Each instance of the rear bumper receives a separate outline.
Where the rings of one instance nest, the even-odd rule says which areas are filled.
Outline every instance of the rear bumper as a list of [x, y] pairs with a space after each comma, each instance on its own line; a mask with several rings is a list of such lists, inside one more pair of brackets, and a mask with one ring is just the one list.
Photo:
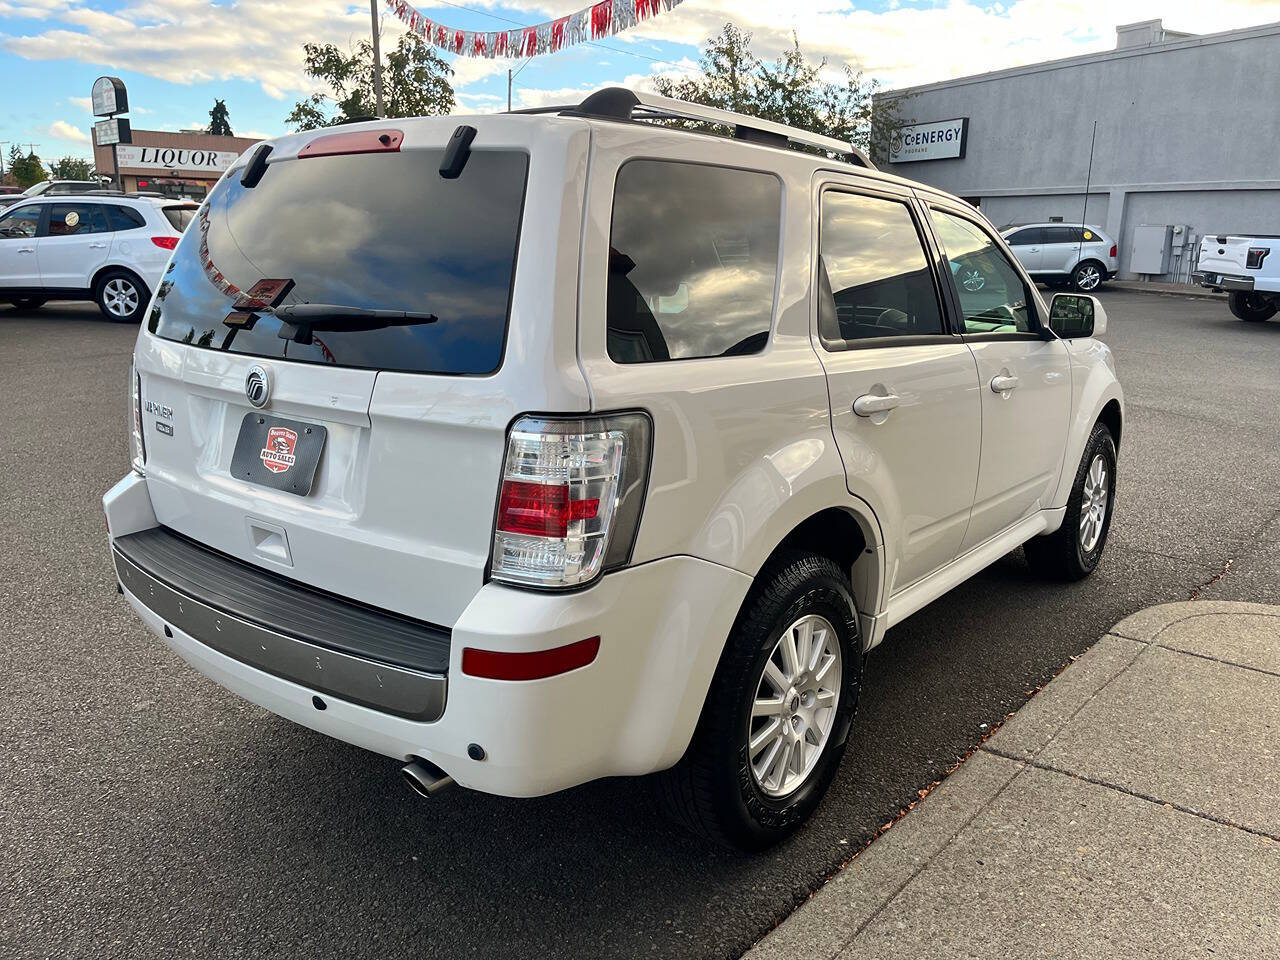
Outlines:
[[[393, 676], [398, 695], [429, 699], [435, 682], [443, 709], [434, 720], [391, 713], [386, 704], [389, 674], [364, 663], [337, 660], [344, 652], [296, 646], [303, 641], [274, 629], [267, 638], [236, 625], [245, 635], [233, 648], [210, 620], [222, 612], [196, 609], [178, 593], [159, 601], [151, 592], [160, 577], [132, 581], [122, 572], [121, 587], [140, 619], [191, 666], [229, 690], [281, 716], [341, 740], [401, 760], [423, 756], [466, 787], [508, 796], [537, 796], [605, 776], [644, 774], [673, 765], [687, 747], [724, 643], [752, 579], [743, 573], [691, 557], [672, 557], [609, 574], [587, 590], [567, 594], [530, 592], [490, 583], [481, 588], [452, 627], [448, 669], [435, 677]], [[589, 665], [554, 677], [531, 681], [499, 681], [466, 676], [460, 668], [463, 648], [528, 652], [560, 646], [594, 636], [601, 637], [599, 656]], [[113, 488], [104, 500], [113, 539], [149, 528], [145, 479], [131, 476]], [[480, 744], [485, 760], [470, 759], [468, 745]], [[112, 543], [118, 571], [124, 553]]]
[[1207, 271], [1197, 271], [1192, 273], [1191, 278], [1193, 283], [1209, 288], [1218, 290], [1253, 291], [1255, 286], [1254, 277], [1221, 274]]

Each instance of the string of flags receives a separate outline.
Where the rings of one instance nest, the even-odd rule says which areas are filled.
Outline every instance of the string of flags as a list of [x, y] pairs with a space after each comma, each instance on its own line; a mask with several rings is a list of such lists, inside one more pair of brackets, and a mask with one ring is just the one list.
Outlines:
[[386, 0], [389, 10], [425, 41], [457, 55], [484, 58], [530, 57], [555, 52], [570, 46], [615, 35], [679, 5], [684, 0], [603, 0], [564, 17], [531, 26], [499, 31], [471, 31], [456, 29], [434, 21], [419, 12], [405, 0]]

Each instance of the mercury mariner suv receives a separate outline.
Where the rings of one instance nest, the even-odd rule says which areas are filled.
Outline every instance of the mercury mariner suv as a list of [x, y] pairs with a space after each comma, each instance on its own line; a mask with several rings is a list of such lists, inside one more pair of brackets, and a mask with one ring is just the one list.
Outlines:
[[891, 627], [1021, 544], [1032, 568], [1059, 579], [1086, 577], [1100, 562], [1112, 513], [1123, 409], [1100, 303], [1085, 294], [1057, 294], [1046, 304], [997, 232], [976, 210], [949, 195], [879, 172], [850, 144], [735, 114], [614, 88], [571, 106], [504, 115], [378, 121], [293, 135], [253, 148], [221, 179], [178, 244], [137, 339], [131, 383], [131, 472], [104, 497], [118, 586], [143, 622], [200, 673], [284, 718], [397, 760], [423, 795], [452, 783], [504, 796], [537, 796], [609, 775], [646, 775], [679, 819], [717, 839], [757, 850], [787, 835], [813, 811], [836, 773], [861, 692], [864, 658]]

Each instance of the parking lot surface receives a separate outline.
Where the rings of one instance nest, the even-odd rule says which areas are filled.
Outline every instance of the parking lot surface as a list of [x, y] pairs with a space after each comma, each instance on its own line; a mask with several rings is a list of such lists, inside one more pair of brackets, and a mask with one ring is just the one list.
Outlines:
[[103, 322], [91, 307], [53, 305], [29, 314], [0, 307], [0, 650], [0, 955], [7, 957], [360, 957], [736, 957], [779, 921], [1002, 718], [1125, 615], [1154, 603], [1196, 597], [1280, 601], [1280, 323], [1241, 324], [1217, 301], [1104, 291], [1112, 344], [1128, 399], [1115, 518], [1107, 553], [1095, 577], [1068, 587], [1035, 581], [1017, 551], [895, 628], [868, 661], [868, 683], [843, 766], [822, 808], [796, 838], [762, 857], [730, 854], [685, 836], [650, 811], [639, 783], [613, 779], [538, 800], [514, 801], [456, 790], [423, 802], [401, 782], [397, 764], [292, 725], [225, 692], [189, 669], [141, 627], [114, 588], [98, 499], [125, 472], [128, 356], [137, 330]]

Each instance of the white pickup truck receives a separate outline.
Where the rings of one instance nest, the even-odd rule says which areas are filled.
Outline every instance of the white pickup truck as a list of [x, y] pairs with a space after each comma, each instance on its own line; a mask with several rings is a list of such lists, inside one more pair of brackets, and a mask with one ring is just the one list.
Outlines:
[[1229, 307], [1233, 315], [1244, 321], [1259, 322], [1271, 319], [1280, 307], [1280, 236], [1245, 236], [1207, 235], [1202, 239], [1197, 270], [1192, 275], [1192, 281], [1213, 290], [1229, 292]]

